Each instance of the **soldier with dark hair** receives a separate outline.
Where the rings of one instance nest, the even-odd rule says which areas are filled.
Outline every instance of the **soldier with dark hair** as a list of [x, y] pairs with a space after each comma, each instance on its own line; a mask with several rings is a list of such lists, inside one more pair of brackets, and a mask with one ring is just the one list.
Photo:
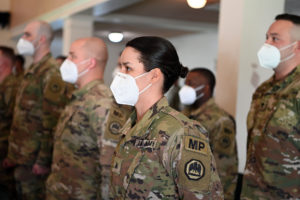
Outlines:
[[182, 103], [187, 106], [183, 113], [190, 118], [199, 121], [208, 130], [210, 147], [211, 147], [216, 162], [219, 175], [223, 186], [225, 199], [232, 199], [234, 198], [237, 181], [237, 173], [238, 161], [237, 154], [235, 121], [233, 117], [220, 107], [216, 103], [213, 97], [213, 93], [216, 81], [214, 75], [210, 70], [203, 68], [195, 68], [189, 72], [185, 81], [185, 84], [179, 92], [179, 96]]
[[248, 135], [247, 152], [247, 160], [243, 180], [241, 199], [298, 199], [300, 196], [300, 167], [299, 163], [300, 155], [299, 151], [300, 147], [300, 64], [300, 16], [285, 14], [276, 16], [275, 21], [269, 28], [266, 34], [266, 39], [265, 43], [258, 52], [258, 58], [261, 66], [273, 70], [274, 74], [271, 78], [260, 85], [256, 90], [252, 97], [252, 101], [247, 120]]
[[207, 130], [199, 123], [189, 119], [181, 113], [171, 108], [164, 95], [179, 77], [185, 77], [189, 70], [180, 63], [176, 49], [168, 40], [158, 37], [148, 37], [137, 37], [128, 42], [121, 56], [121, 72], [117, 73], [111, 85], [112, 91], [117, 103], [135, 106], [135, 110], [122, 129], [122, 137], [115, 151], [112, 167], [111, 199], [185, 199], [189, 200], [198, 199], [223, 199], [223, 193], [216, 166], [209, 144]]

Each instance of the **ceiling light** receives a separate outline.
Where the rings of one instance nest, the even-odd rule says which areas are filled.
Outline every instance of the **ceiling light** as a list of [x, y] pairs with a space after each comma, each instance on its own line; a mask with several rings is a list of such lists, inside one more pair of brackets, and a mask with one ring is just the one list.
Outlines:
[[123, 33], [119, 32], [112, 32], [110, 33], [109, 33], [108, 37], [111, 42], [117, 43], [122, 41], [123, 37]]
[[201, 8], [205, 6], [207, 2], [207, 0], [187, 0], [188, 5], [192, 8], [197, 9]]

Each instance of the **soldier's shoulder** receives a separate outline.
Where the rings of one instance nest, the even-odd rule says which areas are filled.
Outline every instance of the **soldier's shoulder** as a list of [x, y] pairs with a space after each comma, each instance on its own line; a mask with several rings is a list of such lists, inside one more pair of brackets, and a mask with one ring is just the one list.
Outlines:
[[172, 108], [168, 106], [166, 107], [165, 107], [161, 110], [161, 114], [165, 116], [161, 119], [161, 124], [167, 126], [169, 126], [171, 130], [172, 129], [177, 130], [175, 129], [181, 128], [183, 131], [179, 134], [185, 135], [189, 135], [198, 137], [203, 136], [207, 138], [208, 137], [208, 133], [206, 129], [200, 122], [193, 120], [190, 119], [183, 114]]

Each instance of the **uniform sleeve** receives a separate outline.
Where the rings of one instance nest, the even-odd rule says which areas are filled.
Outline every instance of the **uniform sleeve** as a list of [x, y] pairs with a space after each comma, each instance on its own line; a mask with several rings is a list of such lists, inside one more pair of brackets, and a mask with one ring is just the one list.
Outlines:
[[46, 76], [43, 89], [42, 116], [43, 131], [40, 137], [40, 147], [36, 162], [37, 164], [48, 167], [50, 166], [52, 157], [53, 137], [54, 130], [61, 112], [66, 104], [68, 100], [67, 95], [70, 89], [68, 85], [63, 82], [58, 72], [55, 72], [50, 75], [48, 79]]
[[221, 184], [215, 168], [215, 163], [207, 140], [199, 137], [186, 135], [181, 136], [175, 135], [170, 138], [168, 143], [164, 151], [164, 155], [166, 168], [168, 172], [172, 175], [177, 185], [180, 199], [189, 199], [187, 200], [208, 198], [215, 199], [222, 199], [223, 197]]
[[112, 145], [111, 141], [105, 139], [105, 131], [106, 123], [109, 112], [110, 106], [112, 102], [112, 99], [108, 98], [103, 98], [101, 101], [101, 105], [98, 105], [93, 108], [91, 113], [89, 117], [91, 127], [97, 138], [96, 138], [98, 149], [98, 153], [99, 172], [97, 175], [101, 179], [97, 195], [99, 199], [108, 199], [109, 192], [110, 174], [110, 170], [112, 155], [114, 150], [115, 144]]

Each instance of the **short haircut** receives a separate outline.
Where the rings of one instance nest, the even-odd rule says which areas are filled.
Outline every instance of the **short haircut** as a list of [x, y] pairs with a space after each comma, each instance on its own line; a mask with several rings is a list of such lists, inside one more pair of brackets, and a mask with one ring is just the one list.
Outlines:
[[285, 20], [289, 21], [294, 24], [294, 26], [291, 31], [291, 35], [292, 39], [297, 41], [300, 40], [300, 16], [291, 14], [288, 14], [284, 13], [286, 14], [281, 14], [276, 16], [275, 19], [276, 20]]
[[5, 46], [0, 46], [0, 50], [4, 56], [10, 60], [12, 65], [14, 64], [15, 58], [14, 50], [12, 48]]
[[38, 21], [39, 25], [39, 28], [37, 32], [39, 36], [45, 35], [43, 36], [45, 36], [48, 43], [51, 44], [52, 41], [54, 37], [54, 34], [52, 29], [50, 25], [51, 24], [49, 24], [46, 22], [42, 21]]
[[58, 59], [65, 60], [67, 57], [68, 56], [60, 55], [55, 58]]
[[284, 14], [277, 15], [275, 18], [275, 20], [286, 20], [292, 22], [293, 24], [300, 25], [300, 16], [291, 14], [284, 13]]
[[17, 63], [17, 61], [21, 63], [21, 64], [23, 67], [25, 63], [25, 59], [24, 56], [23, 56], [19, 54], [15, 56], [15, 60]]
[[203, 76], [206, 80], [210, 87], [211, 93], [212, 94], [213, 94], [215, 85], [216, 83], [215, 77], [214, 75], [209, 69], [205, 68], [195, 68], [190, 71], [191, 72], [196, 72]]

